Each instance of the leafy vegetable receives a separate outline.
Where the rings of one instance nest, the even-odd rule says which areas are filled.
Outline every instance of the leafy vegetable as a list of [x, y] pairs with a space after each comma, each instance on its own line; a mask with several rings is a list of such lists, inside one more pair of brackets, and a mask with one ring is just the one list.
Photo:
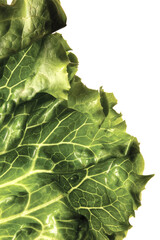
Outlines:
[[65, 26], [66, 21], [66, 17], [64, 12], [60, 4], [59, 0], [14, 0], [11, 6], [6, 5], [6, 1], [1, 0], [0, 4], [0, 39], [1, 37], [0, 44], [0, 59], [7, 57], [11, 54], [23, 49], [31, 44], [36, 40], [40, 39], [45, 35], [50, 33], [60, 28]]
[[[135, 138], [126, 133], [126, 125], [121, 116], [113, 108], [116, 103], [115, 97], [110, 93], [106, 93], [101, 89], [97, 91], [88, 89], [76, 75], [78, 61], [65, 40], [57, 33], [51, 35], [43, 36], [64, 25], [59, 23], [59, 19], [64, 20], [64, 13], [58, 1], [16, 1], [10, 6], [5, 5], [5, 1], [1, 1], [0, 12], [6, 12], [0, 16], [0, 32], [5, 34], [0, 38], [1, 56], [5, 59], [1, 60], [0, 72], [1, 76], [0, 83], [0, 198], [0, 239], [17, 240], [26, 239], [49, 240], [120, 240], [124, 238], [127, 231], [130, 227], [129, 218], [140, 205], [140, 194], [147, 182], [152, 176], [143, 176], [144, 161], [139, 149], [139, 144]], [[36, 9], [37, 13], [33, 20], [41, 22], [33, 28], [27, 28], [25, 32], [29, 37], [27, 43], [23, 40], [23, 34], [17, 35], [15, 46], [6, 47], [4, 39], [11, 40], [12, 31], [17, 25], [17, 14], [21, 15], [22, 30], [26, 23], [26, 14], [32, 14]], [[51, 4], [58, 9], [53, 15], [49, 13]], [[53, 24], [46, 33], [44, 26], [48, 21]], [[6, 21], [10, 17], [11, 27], [6, 28]]]

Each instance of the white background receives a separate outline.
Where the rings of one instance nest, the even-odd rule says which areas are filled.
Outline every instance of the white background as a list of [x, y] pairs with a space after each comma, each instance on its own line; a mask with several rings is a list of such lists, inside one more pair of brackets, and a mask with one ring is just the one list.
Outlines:
[[160, 211], [160, 143], [159, 139], [160, 133], [160, 88], [159, 84], [160, 80], [160, 2], [155, 0], [136, 0], [132, 1], [128, 0], [101, 0], [97, 1], [93, 0], [61, 0], [62, 5], [68, 17], [68, 26], [60, 31], [66, 39], [78, 57], [80, 62], [78, 74], [88, 87], [97, 89], [102, 85], [105, 91], [114, 93], [118, 100], [118, 105], [116, 109], [123, 114], [128, 126], [128, 132], [137, 137], [141, 145], [141, 151], [145, 159], [146, 164], [144, 174], [155, 174], [154, 178], [150, 180], [142, 194], [142, 205], [136, 213], [136, 218], [131, 218], [130, 221], [133, 227], [128, 233], [126, 240], [156, 240], [160, 239], [159, 235]]
[[88, 87], [97, 89], [102, 85], [105, 91], [109, 92], [113, 92], [118, 100], [118, 105], [116, 109], [123, 114], [128, 126], [127, 131], [138, 138], [143, 156], [145, 160], [145, 169], [144, 174], [150, 174], [154, 173], [155, 177], [150, 180], [142, 194], [142, 205], [136, 212], [136, 218], [131, 218], [130, 221], [133, 227], [128, 233], [126, 240], [156, 240], [160, 239], [159, 228], [160, 230], [160, 139], [159, 141], [160, 133], [160, 64], [160, 1], [152, 0], [148, 1], [136, 0], [132, 1], [128, 0], [101, 0], [97, 1], [93, 0], [60, 0], [68, 18], [67, 27], [60, 31], [68, 42], [79, 59], [79, 69], [78, 74], [82, 80]]

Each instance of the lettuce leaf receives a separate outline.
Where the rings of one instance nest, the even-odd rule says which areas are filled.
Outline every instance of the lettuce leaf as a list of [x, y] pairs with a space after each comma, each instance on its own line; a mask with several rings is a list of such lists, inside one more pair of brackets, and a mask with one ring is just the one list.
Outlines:
[[51, 33], [65, 26], [66, 24], [66, 16], [60, 4], [59, 0], [14, 0], [11, 5], [7, 5], [5, 0], [0, 2], [0, 59], [7, 57], [16, 52], [27, 47], [37, 40], [40, 39], [47, 34]]
[[[102, 88], [98, 91], [87, 88], [76, 75], [78, 64], [77, 58], [71, 51], [70, 47], [60, 34], [46, 35], [44, 31], [37, 41], [31, 42], [24, 48], [18, 39], [19, 45], [11, 55], [1, 60], [0, 71], [0, 239], [53, 240], [122, 240], [131, 226], [129, 222], [129, 217], [134, 216], [134, 212], [141, 204], [141, 192], [152, 175], [146, 176], [142, 175], [144, 167], [144, 161], [139, 148], [139, 144], [136, 138], [126, 133], [126, 125], [121, 115], [113, 109], [117, 101], [112, 93], [105, 93]], [[20, 1], [14, 1], [10, 7], [1, 2], [0, 9], [4, 8], [8, 11], [16, 6]], [[37, 1], [22, 1], [21, 4], [31, 4], [30, 12], [41, 2]], [[41, 1], [44, 5], [50, 3], [59, 5], [59, 1]], [[63, 18], [63, 11], [58, 15]], [[6, 51], [5, 46], [0, 52]], [[0, 38], [1, 45], [4, 38]]]

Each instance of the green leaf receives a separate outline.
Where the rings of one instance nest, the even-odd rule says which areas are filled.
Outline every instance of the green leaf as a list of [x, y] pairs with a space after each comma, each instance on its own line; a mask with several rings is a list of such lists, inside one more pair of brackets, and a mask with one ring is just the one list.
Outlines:
[[88, 89], [81, 81], [76, 75], [75, 77], [71, 83], [71, 88], [69, 92], [68, 105], [71, 108], [73, 108], [83, 113], [88, 113], [95, 123], [99, 125], [103, 122], [105, 118], [105, 114], [104, 113], [103, 108], [101, 105], [101, 100], [100, 93], [96, 90]]
[[[100, 128], [92, 121], [89, 114], [82, 113], [68, 108], [67, 101], [59, 100], [48, 94], [40, 93], [30, 100], [14, 105], [12, 101], [8, 102], [8, 113], [1, 124], [0, 137], [1, 135], [0, 158], [1, 167], [0, 188], [0, 205], [1, 211], [0, 230], [0, 235], [1, 239], [8, 237], [8, 239], [71, 239], [117, 239], [122, 233], [127, 231], [130, 226], [128, 220], [130, 215], [134, 215], [134, 207], [137, 203], [137, 198], [147, 181], [150, 177], [139, 176], [135, 170], [136, 159], [140, 155], [137, 140], [121, 130], [110, 131], [110, 129]], [[137, 184], [138, 179], [142, 180]], [[3, 103], [1, 110], [4, 109]]]
[[65, 42], [60, 34], [55, 34], [46, 37], [41, 41], [36, 42], [32, 45], [26, 49], [10, 57], [7, 62], [3, 70], [3, 76], [0, 82], [0, 97], [1, 101], [7, 101], [12, 100], [15, 102], [20, 102], [28, 100], [32, 98], [37, 93], [42, 92], [46, 92], [56, 97], [67, 99], [68, 95], [67, 91], [71, 88], [70, 87], [67, 69], [70, 62], [66, 51], [64, 47]]
[[0, 83], [0, 93], [1, 101], [8, 101], [12, 99], [15, 102], [22, 102], [30, 99], [34, 97], [36, 93], [43, 92], [49, 93], [55, 97], [63, 99], [68, 99], [68, 107], [84, 113], [88, 113], [95, 123], [99, 125], [105, 120], [105, 116], [101, 102], [101, 97], [98, 91], [89, 89], [84, 85], [78, 77], [74, 77], [76, 73], [78, 65], [77, 57], [71, 51], [70, 47], [60, 34], [57, 33], [46, 37], [41, 41], [36, 42], [26, 49], [12, 56], [1, 64], [1, 71], [3, 76]]
[[100, 91], [101, 97], [101, 103], [103, 107], [104, 111], [107, 116], [103, 124], [103, 126], [110, 129], [111, 130], [115, 128], [117, 129], [126, 130], [126, 124], [124, 120], [123, 121], [121, 112], [119, 115], [114, 109], [114, 107], [117, 103], [117, 101], [113, 93], [105, 93], [101, 87]]
[[11, 5], [4, 5], [5, 1], [0, 1], [0, 59], [5, 58], [18, 51], [27, 47], [37, 40], [40, 39], [47, 34], [51, 33], [65, 26], [66, 22], [66, 17], [64, 12], [60, 4], [59, 0], [14, 0]]
[[17, 240], [108, 240], [122, 240], [131, 226], [129, 222], [129, 217], [134, 215], [134, 211], [141, 205], [141, 193], [148, 181], [153, 175], [143, 176], [144, 161], [139, 148], [139, 144], [136, 138], [126, 133], [126, 125], [121, 115], [113, 109], [117, 101], [112, 93], [105, 93], [102, 88], [98, 91], [87, 88], [76, 75], [78, 67], [78, 60], [67, 43], [58, 32], [54, 35], [48, 34], [65, 25], [66, 18], [58, 0], [14, 0], [10, 6], [1, 0], [0, 5], [0, 239]]

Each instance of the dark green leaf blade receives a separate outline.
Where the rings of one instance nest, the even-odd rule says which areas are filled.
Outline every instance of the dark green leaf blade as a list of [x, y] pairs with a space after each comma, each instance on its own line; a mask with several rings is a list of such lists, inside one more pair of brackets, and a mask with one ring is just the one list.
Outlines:
[[58, 0], [25, 0], [14, 0], [11, 6], [7, 6], [5, 1], [0, 1], [0, 128], [0, 239], [58, 240], [122, 240], [130, 227], [129, 217], [134, 215], [134, 211], [141, 205], [141, 192], [152, 175], [143, 177], [144, 162], [137, 139], [126, 133], [126, 125], [121, 116], [113, 108], [117, 101], [112, 93], [105, 93], [102, 88], [98, 91], [87, 88], [76, 75], [78, 65], [78, 59], [71, 51], [70, 47], [60, 34], [47, 35], [65, 25], [66, 18]]
[[0, 81], [0, 97], [1, 101], [7, 101], [12, 100], [17, 103], [28, 100], [34, 97], [36, 93], [41, 92], [46, 92], [58, 98], [67, 99], [68, 95], [68, 91], [70, 88], [68, 77], [67, 67], [70, 62], [67, 54], [68, 54], [63, 46], [65, 41], [60, 34], [56, 34], [45, 37], [42, 41], [36, 42], [28, 48], [12, 56], [8, 59], [3, 71], [3, 76]]
[[[69, 108], [67, 101], [57, 99], [48, 94], [40, 93], [30, 100], [22, 103], [14, 104], [8, 110], [8, 116], [3, 119], [3, 126], [1, 123], [1, 148], [0, 159], [1, 175], [0, 179], [1, 203], [1, 236], [16, 236], [17, 239], [25, 238], [32, 239], [75, 239], [123, 239], [125, 233], [130, 228], [129, 217], [134, 214], [134, 210], [139, 206], [139, 194], [150, 177], [141, 176], [138, 162], [142, 161], [137, 140], [120, 129], [108, 129], [103, 126], [99, 128], [92, 119], [89, 114], [80, 112]], [[11, 233], [4, 230], [13, 224], [15, 226]], [[83, 226], [81, 218], [85, 219]], [[105, 120], [107, 122], [108, 113]]]
[[35, 41], [41, 38], [47, 34], [51, 33], [65, 26], [66, 24], [66, 17], [64, 12], [60, 4], [59, 0], [16, 0], [10, 5], [6, 5], [2, 4], [3, 2], [0, 3], [0, 59], [6, 58], [12, 54], [31, 45]]

